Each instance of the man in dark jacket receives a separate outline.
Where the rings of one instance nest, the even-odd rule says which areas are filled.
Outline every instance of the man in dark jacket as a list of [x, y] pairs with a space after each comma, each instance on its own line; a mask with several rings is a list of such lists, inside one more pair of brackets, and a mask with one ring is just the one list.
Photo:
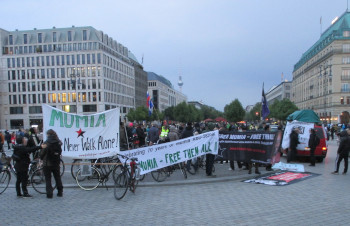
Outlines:
[[344, 169], [343, 174], [344, 176], [347, 172], [348, 166], [348, 161], [350, 146], [350, 139], [349, 134], [350, 136], [350, 130], [348, 130], [341, 133], [346, 132], [346, 136], [345, 133], [344, 133], [339, 145], [338, 152], [337, 150], [338, 155], [337, 158], [338, 158], [337, 162], [336, 171], [332, 172], [332, 174], [339, 174], [339, 167], [342, 160], [343, 158], [344, 160]]
[[45, 177], [46, 185], [46, 190], [47, 198], [52, 198], [53, 196], [53, 190], [51, 182], [51, 173], [53, 174], [56, 184], [58, 192], [56, 196], [61, 197], [63, 196], [63, 187], [60, 174], [60, 156], [62, 151], [61, 147], [62, 143], [59, 139], [55, 131], [51, 129], [47, 131], [47, 139], [44, 143], [43, 147], [44, 149], [39, 153], [40, 157], [43, 161], [43, 169]]
[[301, 142], [299, 142], [298, 134], [299, 130], [296, 128], [294, 129], [293, 129], [290, 135], [290, 146], [287, 158], [287, 162], [289, 163], [291, 161], [295, 161], [296, 154], [297, 150], [296, 152], [297, 145]]
[[[28, 170], [30, 162], [30, 153], [32, 153], [40, 149], [40, 146], [27, 147], [27, 139], [23, 137], [20, 136], [16, 138], [16, 143], [17, 143], [14, 147], [14, 155], [18, 158], [15, 162], [15, 168], [17, 176], [16, 187], [17, 197], [32, 197], [32, 196], [28, 194], [27, 186], [28, 182]], [[23, 195], [22, 196], [21, 191], [20, 187], [22, 186]]]
[[10, 135], [9, 131], [5, 131], [5, 139], [7, 143], [8, 147], [8, 150], [12, 149], [11, 148], [10, 143], [11, 145], [11, 133]]
[[149, 145], [153, 145], [153, 144], [157, 143], [157, 142], [159, 139], [159, 131], [157, 127], [156, 128], [157, 124], [158, 123], [154, 122], [153, 121], [152, 126], [149, 131], [148, 134]]
[[315, 166], [315, 150], [319, 143], [320, 143], [320, 139], [318, 138], [314, 129], [310, 129], [310, 135], [309, 139], [308, 146], [310, 149], [310, 165], [308, 166]]
[[[194, 135], [193, 130], [192, 123], [190, 122], [188, 122], [186, 127], [183, 131], [181, 137], [181, 139], [187, 138], [192, 136]], [[192, 160], [188, 160], [186, 164], [187, 170], [190, 171], [191, 164]], [[197, 165], [198, 164], [194, 164], [194, 168], [196, 172], [198, 167]]]
[[[40, 141], [37, 135], [37, 130], [35, 128], [31, 127], [29, 131], [30, 131], [30, 134], [27, 146], [29, 147], [38, 146], [40, 142]], [[33, 156], [33, 160], [34, 159], [38, 158], [38, 156], [37, 152], [34, 152], [32, 158]]]
[[139, 147], [141, 147], [145, 145], [145, 136], [144, 129], [143, 129], [141, 124], [138, 124], [136, 129], [136, 133], [139, 141]]

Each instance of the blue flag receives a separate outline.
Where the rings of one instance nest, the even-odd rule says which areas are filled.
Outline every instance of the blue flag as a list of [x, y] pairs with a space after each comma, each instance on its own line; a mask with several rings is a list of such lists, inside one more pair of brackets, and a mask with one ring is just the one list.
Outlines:
[[268, 106], [268, 105], [265, 94], [264, 89], [264, 85], [263, 83], [262, 96], [262, 118], [264, 119], [268, 116], [270, 112]]

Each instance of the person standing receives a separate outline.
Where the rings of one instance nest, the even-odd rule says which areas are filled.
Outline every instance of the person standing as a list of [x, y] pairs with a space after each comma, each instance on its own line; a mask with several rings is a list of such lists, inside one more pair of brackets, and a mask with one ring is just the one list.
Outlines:
[[290, 145], [288, 154], [287, 159], [288, 164], [291, 161], [295, 161], [296, 155], [296, 150], [297, 146], [300, 142], [299, 143], [298, 132], [299, 131], [297, 128], [293, 129], [290, 135]]
[[[37, 131], [36, 128], [31, 127], [30, 130], [30, 135], [27, 146], [29, 147], [38, 146], [40, 142], [40, 141], [37, 135]], [[37, 158], [38, 158], [37, 152], [34, 152], [32, 158], [33, 156], [33, 160]]]
[[336, 170], [331, 174], [339, 174], [339, 169], [341, 161], [344, 159], [344, 169], [343, 174], [344, 176], [347, 172], [348, 168], [348, 161], [350, 145], [350, 139], [349, 134], [350, 136], [350, 130], [346, 130], [348, 131], [343, 131], [347, 133], [347, 135], [344, 135], [341, 140], [337, 153], [338, 155], [337, 159]]
[[320, 142], [320, 140], [316, 134], [315, 129], [310, 129], [310, 135], [309, 139], [308, 146], [310, 149], [310, 165], [308, 166], [315, 166], [315, 150], [318, 145]]
[[[215, 173], [214, 175], [213, 172], [213, 166], [215, 158], [215, 155], [208, 153], [210, 154], [206, 154], [206, 175], [209, 177], [216, 177]], [[210, 132], [210, 130], [208, 126], [206, 124], [204, 131], [203, 129], [202, 133]]]
[[174, 141], [179, 139], [179, 137], [175, 126], [174, 125], [170, 125], [170, 127], [168, 135], [170, 142]]
[[8, 150], [12, 149], [11, 148], [11, 133], [10, 135], [9, 131], [5, 131], [5, 139], [7, 143], [8, 146]]
[[[13, 157], [14, 156], [16, 156], [15, 163], [15, 168], [17, 175], [16, 187], [17, 197], [21, 197], [28, 198], [32, 197], [28, 192], [27, 188], [28, 180], [28, 169], [30, 162], [30, 153], [32, 153], [38, 150], [43, 147], [38, 146], [28, 147], [27, 146], [27, 138], [20, 136], [19, 135], [16, 139], [16, 143], [17, 143], [14, 147]], [[22, 188], [23, 195], [22, 196], [21, 190], [21, 186]]]
[[150, 146], [156, 143], [159, 139], [159, 131], [157, 127], [156, 128], [157, 123], [155, 122], [153, 122], [151, 126], [152, 126], [149, 131], [148, 133], [148, 137], [149, 143]]
[[[194, 135], [193, 130], [192, 123], [190, 122], [188, 122], [186, 127], [185, 128], [182, 133], [181, 138], [182, 139], [190, 137]], [[186, 164], [187, 169], [189, 172], [191, 164], [192, 161], [190, 160], [188, 160]], [[197, 166], [195, 163], [194, 166], [195, 171], [197, 171]]]
[[62, 143], [59, 139], [55, 131], [51, 129], [49, 129], [46, 134], [48, 139], [44, 143], [44, 149], [39, 153], [40, 157], [43, 161], [43, 169], [45, 177], [46, 183], [46, 190], [47, 198], [53, 198], [53, 190], [51, 182], [51, 174], [53, 174], [56, 184], [58, 192], [57, 194], [58, 198], [63, 196], [63, 187], [60, 174], [60, 156], [62, 152], [61, 147]]
[[3, 150], [3, 146], [5, 142], [5, 138], [3, 134], [2, 133], [1, 131], [0, 133], [0, 152], [4, 151]]
[[136, 129], [136, 133], [139, 141], [139, 147], [141, 147], [145, 145], [145, 136], [144, 129], [143, 129], [141, 124], [138, 124]]

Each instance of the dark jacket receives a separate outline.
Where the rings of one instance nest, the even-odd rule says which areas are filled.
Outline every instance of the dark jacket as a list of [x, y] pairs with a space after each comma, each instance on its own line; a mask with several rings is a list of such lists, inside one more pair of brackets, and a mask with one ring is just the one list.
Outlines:
[[5, 133], [5, 140], [9, 143], [11, 143], [11, 135], [7, 130]]
[[309, 138], [308, 147], [313, 150], [316, 149], [316, 148], [318, 145], [320, 141], [315, 133], [311, 133]]
[[51, 152], [58, 151], [56, 152], [61, 152], [61, 148], [62, 142], [57, 138], [53, 136], [48, 136], [46, 141], [43, 143], [47, 145], [47, 148], [43, 149], [40, 153], [39, 155], [40, 157], [43, 161], [43, 165], [46, 166], [59, 166], [60, 162], [56, 163], [52, 162], [48, 156], [48, 153]]
[[292, 133], [290, 135], [290, 148], [292, 149], [296, 149], [297, 145], [300, 143], [298, 137], [298, 133], [294, 131], [292, 131]]
[[153, 143], [156, 143], [159, 139], [159, 132], [158, 128], [157, 128], [154, 126], [152, 126], [149, 131], [148, 134], [148, 140]]
[[22, 171], [27, 171], [30, 163], [31, 162], [30, 157], [30, 153], [34, 152], [40, 149], [40, 146], [28, 147], [21, 145], [23, 144], [19, 144], [14, 146], [14, 154], [18, 156], [19, 158], [19, 160], [15, 162], [15, 168], [17, 172]]
[[141, 127], [137, 127], [136, 132], [137, 135], [139, 139], [144, 139], [145, 138], [145, 134], [143, 129]]
[[193, 127], [191, 126], [187, 126], [182, 133], [181, 138], [181, 139], [193, 136]]
[[339, 145], [337, 153], [340, 155], [344, 156], [348, 156], [349, 155], [350, 143], [350, 137], [348, 136], [344, 136], [341, 140]]

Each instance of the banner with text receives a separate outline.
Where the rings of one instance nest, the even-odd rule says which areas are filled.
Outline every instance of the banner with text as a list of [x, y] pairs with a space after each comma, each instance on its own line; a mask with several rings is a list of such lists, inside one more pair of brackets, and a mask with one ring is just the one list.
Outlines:
[[250, 162], [269, 163], [273, 164], [279, 162], [280, 152], [280, 146], [282, 138], [282, 131], [274, 132], [255, 131], [253, 132], [220, 132], [219, 137], [219, 152], [216, 160], [232, 160], [249, 163]]
[[126, 156], [130, 158], [133, 157], [138, 158], [138, 162], [140, 165], [141, 175], [158, 169], [183, 162], [202, 155], [210, 153], [216, 155], [218, 152], [218, 141], [219, 143], [218, 131], [213, 131], [187, 138], [171, 142], [132, 150], [122, 151], [121, 154]]
[[119, 142], [119, 129], [120, 111], [118, 107], [114, 109], [100, 113], [88, 115], [79, 115], [65, 112], [47, 105], [42, 105], [43, 110], [44, 140], [46, 140], [46, 131], [52, 129], [56, 132], [59, 138], [62, 142], [62, 156], [80, 159], [94, 159], [116, 155], [120, 151]]
[[293, 121], [291, 122], [287, 122], [287, 123], [284, 134], [282, 144], [282, 148], [285, 149], [289, 148], [290, 144], [290, 135], [292, 131], [293, 130], [297, 128], [299, 130], [298, 139], [300, 143], [299, 144], [298, 143], [297, 150], [305, 150], [306, 147], [308, 147], [308, 142], [310, 135], [310, 129], [314, 128], [314, 123], [310, 123], [297, 121]]

